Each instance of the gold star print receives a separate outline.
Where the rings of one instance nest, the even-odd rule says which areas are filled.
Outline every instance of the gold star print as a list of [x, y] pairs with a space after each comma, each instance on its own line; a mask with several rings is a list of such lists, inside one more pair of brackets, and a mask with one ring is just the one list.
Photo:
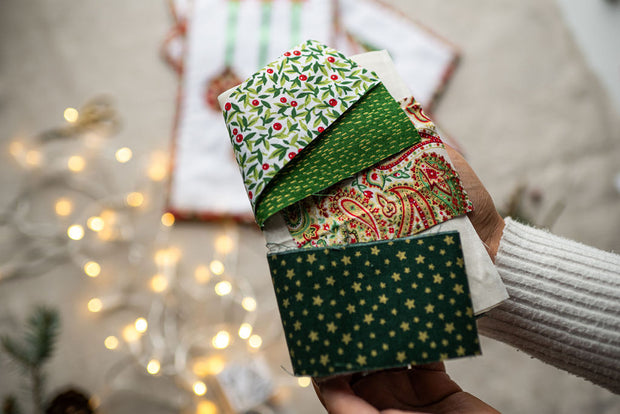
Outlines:
[[376, 350], [372, 350], [371, 352], [371, 356], [374, 357], [378, 356], [377, 355], [377, 351]]
[[287, 307], [290, 306], [290, 302], [288, 298], [287, 298], [283, 300], [283, 305], [285, 308], [289, 308]]
[[286, 261], [284, 260], [282, 260], [280, 264], [281, 266], [282, 267], [286, 266]]
[[443, 240], [446, 245], [450, 245], [454, 244], [453, 236], [446, 236]]
[[362, 290], [361, 285], [362, 284], [358, 282], [354, 282], [352, 285], [352, 289], [356, 292], [360, 292]]
[[302, 263], [302, 259], [303, 260], [301, 257], [297, 257], [296, 262], [298, 263]]
[[364, 264], [366, 266], [370, 266], [371, 265], [370, 261], [367, 260]]
[[368, 291], [372, 291], [372, 284], [371, 286], [370, 284], [366, 286], [366, 290]]
[[386, 285], [384, 282], [380, 282], [380, 288], [383, 289], [387, 286]]
[[335, 261], [331, 261], [331, 265], [332, 267], [336, 267], [337, 266], [337, 262]]
[[433, 313], [434, 311], [434, 305], [430, 304], [428, 304], [425, 308], [426, 313]]
[[315, 283], [313, 287], [314, 290], [319, 290], [320, 288], [320, 284], [316, 283]]
[[309, 270], [306, 272], [307, 277], [311, 277], [313, 274], [313, 272]]
[[343, 273], [344, 278], [345, 277], [349, 276], [350, 272], [347, 270], [346, 269]]
[[446, 253], [445, 249], [440, 249], [439, 253], [441, 254], [439, 255], [443, 255], [442, 256], [446, 254]]
[[386, 258], [384, 261], [384, 264], [389, 265], [390, 264], [390, 260]]
[[329, 356], [328, 354], [324, 354], [320, 356], [320, 364], [323, 364], [321, 365], [326, 366], [329, 362]]
[[313, 331], [311, 331], [308, 336], [309, 339], [313, 342], [314, 342], [318, 341], [319, 337], [317, 332]]
[[368, 314], [365, 314], [364, 317], [364, 322], [368, 324], [369, 326], [374, 320], [374, 318], [372, 313]]
[[452, 261], [446, 261], [445, 263], [446, 267], [451, 267], [452, 265]]
[[357, 365], [363, 366], [367, 364], [366, 360], [366, 356], [363, 356], [358, 354], [356, 361], [359, 364]]
[[313, 297], [313, 305], [317, 306], [321, 306], [323, 302], [323, 299], [319, 296], [321, 295], [316, 295], [318, 296]]
[[355, 313], [355, 306], [351, 304], [348, 304], [347, 308], [346, 309], [350, 314]]
[[386, 295], [384, 294], [382, 294], [382, 295], [378, 297], [380, 302], [380, 303], [385, 304], [387, 303], [388, 299]]
[[330, 253], [329, 250], [330, 249], [324, 249], [323, 252], [326, 256], [327, 255]]
[[295, 275], [295, 274], [293, 269], [288, 269], [287, 272], [286, 277], [290, 279], [292, 279]]
[[405, 322], [403, 322], [400, 324], [400, 328], [404, 331], [409, 331], [410, 327], [409, 329], [409, 323]]
[[448, 354], [446, 353], [440, 353], [440, 360], [447, 360], [448, 358]]
[[325, 266], [321, 264], [319, 267], [319, 269], [320, 271], [324, 271], [325, 270]]
[[397, 361], [401, 363], [405, 361], [406, 359], [406, 354], [403, 350], [403, 352], [397, 352], [397, 356], [396, 357]]
[[389, 348], [388, 344], [384, 343], [382, 345], [382, 349], [385, 351], [387, 351]]
[[428, 249], [429, 251], [433, 251], [435, 250], [435, 246], [433, 245], [429, 246]]
[[342, 335], [342, 342], [346, 345], [347, 345], [352, 341], [351, 334], [347, 333]]
[[458, 356], [464, 356], [465, 354], [466, 349], [461, 346], [458, 347], [456, 351]]
[[409, 310], [410, 309], [415, 308], [415, 300], [411, 299], [407, 299], [405, 303], [405, 304]]
[[318, 314], [317, 317], [317, 319], [322, 321], [324, 319], [324, 315], [322, 314]]
[[455, 284], [454, 288], [453, 289], [456, 294], [463, 294], [464, 292], [463, 285], [459, 284]]
[[433, 323], [429, 321], [430, 322], [427, 322], [425, 326], [429, 329], [432, 329], [433, 325]]
[[455, 327], [454, 328], [454, 323], [447, 323], [446, 322], [444, 331], [450, 334], [454, 331]]
[[333, 333], [335, 333], [337, 329], [337, 326], [332, 322], [331, 322], [326, 325], [328, 332]]
[[398, 251], [398, 254], [397, 252], [396, 257], [400, 259], [402, 262], [402, 260], [406, 260], [406, 253], [403, 251]]
[[308, 263], [313, 264], [317, 259], [316, 260], [316, 256], [313, 252], [313, 254], [308, 254], [306, 260]]
[[404, 269], [404, 273], [407, 274], [411, 273], [410, 272], [410, 268], [409, 267], [405, 267]]
[[296, 332], [297, 331], [301, 330], [302, 325], [300, 321], [296, 321], [294, 324], [294, 328]]
[[428, 333], [425, 331], [420, 331], [418, 337], [418, 338], [421, 342], [425, 342], [429, 337], [428, 338]]
[[400, 274], [395, 272], [391, 277], [395, 282], [400, 281], [401, 279]]
[[466, 307], [466, 315], [471, 318], [473, 317], [473, 309], [470, 307]]
[[390, 337], [394, 337], [396, 334], [396, 333], [393, 329], [391, 332], [390, 330], [388, 334]]
[[396, 308], [393, 308], [391, 311], [391, 312], [393, 315], [397, 315], [398, 312]]
[[330, 276], [326, 278], [326, 281], [327, 285], [333, 286], [335, 284], [335, 280], [334, 277]]
[[434, 283], [441, 284], [443, 280], [443, 279], [439, 273], [434, 275], [433, 274]]
[[373, 312], [374, 311], [377, 311], [378, 309], [378, 305], [376, 304], [375, 303], [372, 307]]
[[419, 264], [423, 264], [425, 259], [425, 257], [421, 255], [418, 255], [415, 259], [416, 263]]
[[376, 269], [375, 272], [376, 276], [377, 275], [381, 274], [381, 270], [380, 269]]
[[302, 301], [303, 299], [303, 295], [304, 297], [303, 293], [299, 292], [296, 295], [296, 300], [298, 301]]
[[430, 270], [434, 270], [435, 268], [434, 263], [433, 265], [432, 263], [428, 265], [428, 269]]
[[371, 254], [376, 255], [378, 256], [380, 252], [379, 248], [377, 246], [373, 246], [371, 249]]
[[464, 266], [464, 262], [463, 258], [459, 257], [456, 260], [457, 263], [456, 263], [458, 267], [462, 268]]
[[363, 279], [364, 278], [364, 274], [360, 272], [360, 274], [359, 272], [357, 276], [359, 279]]
[[350, 256], [345, 256], [347, 255], [343, 256], [341, 260], [344, 265], [349, 265], [351, 264], [351, 260]]
[[355, 256], [358, 257], [362, 256], [361, 255], [361, 253], [359, 250], [355, 252]]

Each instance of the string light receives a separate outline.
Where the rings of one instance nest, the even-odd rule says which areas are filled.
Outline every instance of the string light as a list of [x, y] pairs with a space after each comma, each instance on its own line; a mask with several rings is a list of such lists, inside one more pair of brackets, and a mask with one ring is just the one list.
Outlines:
[[207, 283], [210, 279], [211, 275], [208, 268], [204, 265], [200, 265], [196, 267], [194, 274], [195, 280], [199, 283], [203, 284]]
[[311, 383], [311, 378], [309, 377], [299, 377], [297, 380], [299, 386], [303, 388], [304, 388], [308, 387]]
[[123, 339], [127, 342], [133, 342], [137, 341], [140, 337], [140, 333], [138, 332], [133, 324], [126, 325], [122, 332]]
[[90, 299], [87, 305], [88, 310], [93, 313], [97, 313], [101, 311], [103, 307], [103, 304], [100, 298], [93, 298], [91, 299]]
[[167, 175], [168, 171], [168, 156], [165, 152], [161, 151], [157, 151], [151, 154], [151, 159], [149, 165], [147, 169], [147, 174], [150, 179], [157, 182], [165, 179]]
[[148, 328], [148, 323], [146, 319], [142, 317], [140, 317], [135, 320], [134, 326], [137, 332], [142, 333], [146, 332]]
[[9, 144], [9, 152], [12, 156], [16, 158], [23, 154], [25, 147], [23, 143], [19, 141], [14, 141]]
[[164, 226], [169, 227], [173, 226], [175, 222], [175, 218], [173, 214], [169, 212], [165, 212], [161, 217], [161, 222]]
[[224, 296], [230, 294], [232, 290], [232, 285], [227, 281], [221, 281], [215, 285], [215, 290], [216, 294], [220, 296]]
[[197, 405], [196, 414], [217, 414], [218, 412], [217, 406], [211, 401], [207, 400], [201, 400]]
[[234, 245], [234, 243], [231, 237], [227, 235], [221, 235], [216, 238], [215, 243], [215, 249], [218, 253], [222, 254], [226, 254], [230, 253], [233, 249]]
[[238, 333], [239, 337], [243, 339], [247, 339], [249, 338], [251, 334], [253, 329], [251, 325], [248, 323], [243, 323], [240, 327]]
[[107, 337], [106, 337], [104, 341], [104, 345], [107, 349], [112, 350], [118, 349], [117, 348], [119, 344], [119, 341], [117, 337], [112, 335]]
[[255, 311], [257, 306], [256, 300], [252, 297], [244, 297], [241, 304], [246, 311], [251, 312]]
[[70, 226], [67, 230], [67, 234], [70, 239], [75, 240], [81, 240], [84, 236], [84, 230], [82, 226], [77, 224], [75, 224]]
[[227, 348], [230, 343], [230, 334], [226, 331], [220, 331], [213, 337], [212, 341], [212, 345], [216, 348], [219, 349], [223, 349]]
[[212, 260], [209, 266], [212, 273], [216, 275], [220, 275], [224, 273], [225, 268], [223, 263], [221, 261], [217, 260]]
[[26, 154], [25, 159], [26, 163], [30, 166], [38, 166], [40, 165], [42, 160], [42, 156], [40, 152], [35, 150], [28, 150]]
[[209, 375], [216, 375], [220, 373], [224, 369], [226, 364], [224, 359], [218, 356], [211, 356], [213, 357], [199, 359], [192, 365], [192, 370], [197, 376], [202, 377]]
[[262, 345], [262, 338], [258, 335], [255, 334], [251, 336], [250, 337], [248, 341], [250, 347], [257, 349]]
[[65, 120], [70, 123], [76, 123], [79, 117], [79, 113], [76, 108], [71, 107], [67, 107], [64, 111], [63, 115]]
[[159, 266], [163, 266], [176, 263], [179, 261], [181, 253], [179, 249], [174, 247], [169, 248], [157, 250], [154, 257], [155, 263]]
[[101, 271], [101, 267], [97, 262], [93, 261], [87, 261], [84, 266], [83, 269], [86, 275], [93, 278], [99, 276], [99, 275]]
[[196, 395], [200, 396], [205, 395], [207, 391], [207, 387], [205, 383], [201, 381], [195, 381], [193, 385], [193, 391]]
[[130, 192], [126, 197], [126, 201], [129, 206], [134, 207], [139, 207], [143, 204], [144, 200], [144, 196], [142, 193], [138, 192]]
[[97, 216], [93, 216], [87, 219], [87, 227], [93, 231], [98, 232], [104, 229], [105, 223], [103, 219], [101, 217]]
[[73, 206], [71, 201], [69, 199], [62, 197], [64, 198], [59, 198], [55, 203], [55, 211], [57, 215], [65, 217], [71, 214], [73, 210]]
[[84, 158], [78, 155], [75, 155], [68, 158], [67, 165], [68, 169], [73, 172], [80, 172], [84, 170], [86, 164]]
[[168, 288], [168, 282], [165, 276], [161, 274], [156, 274], [151, 278], [150, 285], [152, 290], [157, 293], [160, 293], [164, 291]]
[[120, 163], [125, 163], [131, 160], [133, 153], [131, 149], [127, 147], [122, 147], [116, 151], [115, 156], [116, 160]]
[[160, 362], [156, 359], [151, 359], [148, 363], [146, 369], [148, 373], [152, 375], [157, 375], [155, 374], [159, 373], [161, 367]]

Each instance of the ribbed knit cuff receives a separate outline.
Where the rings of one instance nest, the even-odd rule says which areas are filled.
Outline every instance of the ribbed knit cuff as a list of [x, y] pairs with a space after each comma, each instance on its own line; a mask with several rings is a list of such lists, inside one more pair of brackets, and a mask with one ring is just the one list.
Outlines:
[[597, 249], [553, 235], [545, 231], [526, 226], [507, 218], [505, 227], [496, 258], [496, 266], [511, 298], [487, 313], [479, 321], [479, 331], [483, 334], [511, 345], [543, 361], [591, 381], [616, 393], [620, 393], [620, 256]]

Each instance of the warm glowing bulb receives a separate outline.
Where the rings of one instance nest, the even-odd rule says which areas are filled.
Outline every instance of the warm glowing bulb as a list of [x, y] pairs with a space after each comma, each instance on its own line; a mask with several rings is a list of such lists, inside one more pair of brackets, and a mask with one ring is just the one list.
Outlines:
[[85, 169], [85, 161], [83, 157], [78, 155], [75, 155], [68, 158], [67, 165], [68, 169], [73, 172], [79, 172]]
[[99, 312], [102, 310], [103, 306], [101, 299], [97, 298], [93, 298], [88, 302], [87, 306], [89, 311], [95, 313]]
[[212, 342], [213, 346], [218, 349], [223, 349], [227, 347], [230, 343], [230, 334], [226, 331], [220, 331], [213, 337]]
[[248, 339], [250, 336], [252, 332], [252, 326], [248, 323], [243, 323], [240, 327], [238, 333], [239, 337], [243, 339]]
[[67, 230], [67, 234], [70, 239], [75, 240], [81, 240], [84, 236], [84, 230], [82, 226], [77, 224], [75, 224], [70, 226]]
[[75, 108], [69, 107], [64, 110], [64, 111], [63, 115], [65, 120], [70, 123], [74, 123], [78, 120], [79, 116], [79, 112]]
[[297, 381], [299, 386], [304, 388], [309, 386], [311, 383], [311, 378], [309, 377], [299, 377]]
[[215, 285], [215, 290], [216, 294], [220, 296], [224, 296], [230, 294], [232, 290], [232, 286], [230, 282], [226, 281], [221, 281]]
[[217, 406], [211, 401], [207, 400], [202, 400], [197, 404], [196, 413], [197, 414], [217, 414], [218, 412]]
[[161, 274], [155, 274], [151, 279], [150, 283], [151, 289], [155, 292], [160, 293], [164, 291], [168, 288], [168, 282], [165, 276]]
[[144, 196], [142, 193], [138, 192], [130, 192], [126, 197], [126, 201], [129, 206], [134, 207], [138, 207], [142, 205], [144, 201]]
[[156, 251], [154, 259], [156, 264], [159, 266], [176, 263], [180, 259], [181, 251], [177, 248], [172, 247], [167, 249], [161, 249]]
[[152, 165], [148, 167], [147, 174], [150, 179], [154, 181], [161, 181], [166, 178], [167, 174], [167, 169], [165, 164], [162, 164], [158, 163], [156, 164], [152, 164]]
[[33, 166], [38, 166], [40, 165], [42, 160], [42, 156], [40, 152], [35, 150], [28, 150], [26, 154], [25, 160], [28, 165]]
[[93, 231], [98, 232], [102, 230], [103, 230], [105, 223], [103, 219], [101, 217], [97, 216], [93, 216], [89, 218], [88, 217], [87, 224], [88, 228], [89, 228]]
[[173, 226], [173, 225], [175, 222], [175, 218], [173, 214], [169, 212], [165, 212], [161, 217], [161, 222], [164, 226], [169, 227]]
[[135, 319], [135, 321], [134, 326], [137, 332], [142, 333], [146, 332], [148, 328], [148, 323], [146, 319], [142, 317]]
[[112, 350], [117, 349], [117, 348], [119, 344], [118, 338], [115, 336], [109, 336], [105, 338], [104, 342], [104, 346], [108, 349]]
[[194, 274], [195, 279], [197, 282], [202, 284], [207, 283], [210, 279], [211, 274], [210, 274], [209, 270], [206, 266], [202, 265], [200, 265], [196, 267]]
[[18, 157], [19, 156], [24, 152], [25, 148], [25, 147], [23, 143], [18, 141], [12, 141], [9, 146], [9, 150], [10, 154], [14, 157]]
[[231, 237], [227, 235], [221, 235], [216, 238], [215, 243], [215, 248], [217, 252], [222, 254], [226, 254], [230, 253], [233, 249], [234, 245], [234, 243]]
[[126, 342], [133, 342], [137, 341], [140, 337], [140, 335], [133, 324], [129, 324], [123, 329], [122, 334], [123, 337]]
[[71, 214], [73, 210], [73, 206], [71, 201], [68, 199], [63, 197], [58, 199], [55, 204], [55, 211], [57, 215], [62, 216], [67, 216]]
[[125, 163], [132, 159], [133, 154], [131, 149], [127, 147], [122, 147], [116, 151], [115, 156], [116, 160], [120, 163]]
[[193, 391], [196, 395], [200, 396], [204, 395], [207, 391], [207, 387], [204, 382], [200, 381], [196, 381], [193, 385]]
[[255, 334], [251, 336], [250, 337], [248, 341], [251, 347], [256, 349], [260, 347], [262, 344], [262, 338], [258, 335]]
[[220, 275], [224, 273], [225, 268], [223, 263], [221, 261], [217, 260], [213, 260], [210, 264], [210, 269], [212, 273], [216, 275]]
[[216, 375], [220, 373], [224, 369], [226, 364], [224, 359], [218, 356], [211, 356], [213, 357], [199, 359], [192, 365], [192, 370], [197, 376], [202, 377], [209, 375]]
[[161, 366], [159, 361], [155, 359], [151, 359], [148, 363], [146, 368], [148, 373], [152, 375], [156, 375], [160, 370]]
[[241, 305], [246, 311], [251, 312], [255, 311], [257, 306], [256, 300], [252, 297], [245, 297], [242, 301]]
[[100, 274], [101, 270], [101, 267], [97, 262], [93, 261], [88, 261], [83, 267], [85, 274], [89, 276], [90, 277], [96, 277]]

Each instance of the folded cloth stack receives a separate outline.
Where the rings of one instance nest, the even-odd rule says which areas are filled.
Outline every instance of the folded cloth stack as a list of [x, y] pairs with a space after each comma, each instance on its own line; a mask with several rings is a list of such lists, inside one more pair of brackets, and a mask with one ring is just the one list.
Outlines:
[[239, 85], [218, 98], [257, 224], [264, 230], [269, 249], [268, 260], [294, 373], [298, 375], [320, 376], [420, 364], [481, 353], [474, 318], [507, 298], [506, 290], [465, 214], [473, 209], [434, 125], [408, 91], [386, 52], [373, 52], [348, 59], [343, 54], [311, 39], [287, 52]]

